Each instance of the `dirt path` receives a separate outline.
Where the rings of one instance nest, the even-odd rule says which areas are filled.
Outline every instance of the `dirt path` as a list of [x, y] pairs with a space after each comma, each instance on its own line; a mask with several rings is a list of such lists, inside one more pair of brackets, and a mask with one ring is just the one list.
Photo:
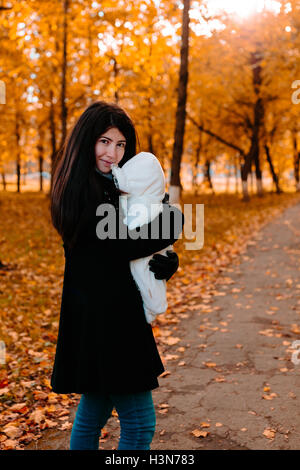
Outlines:
[[[177, 356], [168, 360], [164, 367], [171, 373], [159, 379], [160, 387], [152, 392], [157, 414], [157, 426], [151, 449], [297, 449], [300, 445], [300, 419], [299, 406], [300, 364], [292, 362], [292, 342], [300, 338], [300, 208], [298, 203], [287, 210], [275, 220], [263, 228], [251, 242], [237, 264], [230, 266], [219, 278], [217, 288], [219, 295], [215, 295], [203, 308], [187, 312], [187, 317], [176, 325], [174, 335], [181, 338], [180, 342], [168, 348], [168, 354]], [[70, 431], [44, 431], [42, 439], [30, 444], [26, 449], [69, 449]], [[100, 444], [100, 449], [117, 449], [119, 435], [119, 425], [117, 417], [112, 416], [107, 423], [108, 439]], [[191, 432], [196, 429], [209, 432], [206, 437], [196, 437]], [[71, 413], [70, 421], [74, 420], [75, 408]], [[185, 347], [184, 352], [178, 351], [178, 347]]]

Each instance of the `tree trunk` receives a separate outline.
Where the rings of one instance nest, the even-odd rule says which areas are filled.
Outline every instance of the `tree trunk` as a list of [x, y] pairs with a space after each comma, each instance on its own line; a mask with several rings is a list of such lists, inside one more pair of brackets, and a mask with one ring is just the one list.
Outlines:
[[43, 160], [43, 155], [42, 155], [40, 156], [39, 157], [39, 165], [40, 181], [40, 192], [44, 191], [43, 190], [43, 164], [44, 158]]
[[264, 114], [264, 106], [263, 101], [261, 97], [259, 97], [260, 89], [262, 82], [261, 71], [262, 73], [261, 61], [263, 57], [260, 51], [258, 50], [252, 53], [251, 60], [251, 64], [253, 68], [253, 79], [254, 91], [257, 97], [255, 104], [254, 111], [253, 143], [253, 151], [252, 156], [255, 167], [257, 189], [257, 193], [260, 198], [263, 194], [262, 185], [262, 174], [260, 166], [260, 160], [259, 156], [260, 148], [259, 144], [260, 132], [261, 127], [263, 122]]
[[56, 136], [55, 117], [54, 100], [53, 91], [54, 90], [50, 89], [50, 101], [49, 122], [50, 126], [51, 144], [51, 170], [50, 189], [50, 193], [51, 195], [52, 185], [52, 181], [54, 165], [55, 160], [57, 151], [57, 146], [56, 142], [57, 142]]
[[296, 191], [299, 192], [300, 190], [300, 180], [299, 176], [300, 160], [300, 152], [298, 151], [297, 134], [297, 130], [295, 129], [294, 128], [292, 132], [294, 155], [294, 160], [293, 158], [294, 166], [294, 175], [295, 179]]
[[255, 194], [254, 193], [254, 187], [253, 183], [254, 183], [253, 173], [253, 169], [252, 167], [250, 174], [250, 181], [251, 195]]
[[[153, 114], [152, 109], [152, 105], [151, 96], [149, 96], [147, 100], [148, 104], [147, 111], [148, 131], [147, 139], [148, 141], [148, 150], [150, 153], [154, 153], [153, 140], [153, 131], [152, 118]], [[152, 84], [152, 76], [151, 79], [150, 83]]]
[[278, 176], [276, 175], [271, 157], [270, 152], [269, 146], [266, 143], [264, 146], [267, 160], [269, 164], [270, 170], [272, 176], [273, 182], [276, 188], [276, 193], [279, 194], [282, 192], [280, 187], [279, 184]]
[[299, 176], [300, 158], [300, 152], [298, 152], [297, 158], [295, 162], [295, 166], [296, 182], [296, 191], [299, 192], [300, 192], [300, 183]]
[[3, 169], [1, 173], [2, 179], [3, 190], [6, 191], [6, 182], [5, 171], [4, 173]]
[[250, 150], [245, 156], [243, 164], [241, 166], [241, 175], [242, 185], [243, 201], [247, 202], [250, 198], [249, 199], [248, 182], [248, 174], [249, 174], [251, 170], [252, 156], [252, 145], [250, 149]]
[[260, 166], [259, 151], [259, 132], [261, 124], [263, 113], [263, 107], [262, 100], [259, 98], [256, 103], [254, 113], [255, 118], [254, 121], [254, 126], [253, 139], [254, 143], [253, 148], [253, 161], [255, 165], [256, 182], [257, 188], [257, 194], [260, 198], [263, 194], [262, 185], [262, 174]]
[[254, 120], [252, 128], [251, 146], [249, 151], [245, 158], [241, 173], [243, 189], [243, 200], [248, 202], [249, 198], [247, 183], [248, 175], [251, 170], [252, 162], [254, 162], [256, 170], [257, 192], [260, 197], [262, 194], [262, 176], [259, 159], [259, 145], [260, 129], [262, 124], [264, 112], [264, 107], [262, 99], [259, 97], [260, 87], [262, 82], [261, 71], [261, 65], [262, 55], [260, 51], [251, 52], [250, 64], [252, 68], [252, 81], [255, 94], [257, 98], [254, 105]]
[[20, 193], [20, 189], [21, 173], [20, 161], [19, 150], [18, 152], [16, 164], [17, 183], [17, 192]]
[[20, 193], [20, 189], [21, 171], [21, 163], [20, 158], [21, 160], [20, 153], [20, 139], [19, 120], [19, 116], [17, 112], [15, 118], [16, 119], [15, 126], [16, 147], [16, 165], [17, 185], [17, 192]]
[[173, 151], [171, 170], [170, 189], [169, 188], [170, 198], [170, 203], [178, 203], [180, 199], [180, 195], [182, 187], [180, 179], [180, 170], [183, 147], [184, 133], [185, 129], [186, 107], [187, 94], [188, 72], [189, 35], [189, 16], [190, 0], [183, 0], [184, 4], [182, 22], [182, 39], [180, 55], [180, 68], [178, 90], [178, 94], [175, 131]]
[[66, 86], [67, 82], [66, 78], [67, 68], [67, 48], [68, 40], [67, 36], [68, 30], [68, 14], [69, 0], [63, 0], [63, 13], [64, 17], [63, 26], [63, 50], [62, 71], [62, 75], [61, 98], [61, 123], [62, 127], [61, 142], [61, 147], [66, 139], [67, 127], [67, 117], [68, 111], [66, 103]]
[[89, 73], [89, 89], [88, 104], [91, 104], [93, 100], [94, 77], [93, 68], [94, 70], [93, 63], [93, 38], [92, 33], [91, 22], [89, 18], [88, 31], [88, 41], [89, 47], [88, 51]]
[[113, 68], [114, 82], [114, 86], [115, 90], [114, 93], [114, 99], [116, 104], [118, 104], [119, 100], [119, 96], [118, 83], [117, 81], [119, 72], [118, 64], [116, 58], [113, 58]]
[[204, 183], [211, 189], [213, 194], [214, 194], [214, 190], [211, 177], [211, 163], [209, 159], [208, 158], [205, 160], [204, 173]]
[[238, 194], [239, 192], [239, 185], [238, 168], [238, 157], [236, 154], [234, 159], [235, 173], [235, 193]]
[[40, 176], [39, 174], [40, 184], [40, 190], [42, 193], [43, 189], [43, 172], [44, 152], [44, 132], [41, 126], [39, 129], [39, 141], [37, 146], [39, 165], [39, 170]]
[[[255, 166], [256, 183], [256, 187], [257, 195], [261, 198], [263, 194], [262, 183], [262, 174], [260, 166], [259, 151], [259, 137], [258, 132], [256, 133], [255, 131], [255, 144], [253, 154], [253, 159]], [[259, 126], [258, 129], [259, 131]]]
[[198, 144], [196, 149], [195, 158], [195, 162], [193, 172], [192, 184], [192, 188], [194, 191], [194, 195], [197, 195], [198, 193], [198, 186], [197, 182], [198, 168], [202, 146], [202, 131], [200, 131], [199, 134], [199, 139]]

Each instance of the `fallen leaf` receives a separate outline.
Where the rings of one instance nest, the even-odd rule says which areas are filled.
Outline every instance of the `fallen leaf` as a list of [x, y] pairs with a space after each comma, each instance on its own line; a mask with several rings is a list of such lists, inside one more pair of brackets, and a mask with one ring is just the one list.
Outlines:
[[13, 438], [20, 437], [23, 433], [23, 431], [15, 425], [9, 424], [5, 426], [2, 431], [3, 432], [10, 438], [15, 439]]
[[208, 433], [209, 435], [210, 433], [206, 431], [203, 431], [196, 429], [192, 431], [192, 433], [195, 437], [199, 438], [197, 437], [207, 437]]
[[167, 354], [164, 356], [164, 360], [166, 361], [170, 360], [174, 360], [178, 358], [180, 356], [173, 354]]
[[166, 409], [160, 409], [159, 408], [158, 413], [163, 414], [169, 413], [168, 412], [168, 408], [164, 408]]
[[58, 429], [63, 430], [64, 430], [72, 428], [72, 423], [70, 422], [65, 422], [65, 424], [64, 422], [60, 428]]
[[177, 337], [172, 337], [162, 338], [161, 336], [160, 341], [163, 342], [165, 344], [170, 345], [174, 345], [178, 343], [178, 342], [182, 340], [181, 339]]
[[45, 422], [46, 427], [50, 428], [55, 427], [58, 423], [49, 419], [48, 420], [46, 417]]
[[171, 374], [171, 372], [167, 370], [163, 372], [160, 376], [160, 378], [165, 377]]
[[300, 334], [300, 327], [298, 325], [294, 324], [293, 323], [291, 330], [292, 332], [296, 334]]
[[9, 450], [17, 449], [16, 448], [18, 445], [18, 441], [16, 440], [8, 439], [4, 441], [2, 445], [3, 445], [4, 449]]
[[216, 367], [216, 363], [212, 362], [202, 362], [202, 365], [203, 363], [206, 367], [211, 368]]
[[200, 422], [200, 426], [203, 428], [207, 428], [210, 427], [210, 424], [206, 422], [202, 422], [201, 424]]
[[48, 398], [48, 394], [42, 391], [34, 391], [33, 394], [35, 399], [38, 400], [46, 400]]
[[274, 336], [274, 333], [272, 329], [264, 329], [266, 330], [261, 330], [260, 329], [259, 334], [270, 337]]
[[45, 419], [44, 412], [44, 410], [39, 409], [35, 409], [29, 416], [29, 420], [30, 419], [37, 424], [41, 423], [42, 420]]
[[266, 428], [263, 433], [263, 435], [269, 439], [273, 439], [275, 436], [276, 432], [277, 431], [271, 428]]
[[13, 405], [8, 409], [11, 411], [20, 412], [20, 410], [21, 410], [26, 406], [26, 402], [22, 402], [24, 403], [17, 403]]
[[207, 431], [200, 431], [200, 429], [194, 429], [194, 431], [192, 431], [192, 434], [196, 437], [204, 437], [208, 436], [209, 432]]

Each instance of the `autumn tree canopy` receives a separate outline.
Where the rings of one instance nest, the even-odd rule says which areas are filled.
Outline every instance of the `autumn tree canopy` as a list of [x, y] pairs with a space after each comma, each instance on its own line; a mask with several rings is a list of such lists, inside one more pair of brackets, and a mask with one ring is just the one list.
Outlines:
[[[75, 120], [88, 104], [97, 99], [117, 102], [126, 109], [136, 124], [141, 148], [156, 153], [169, 179], [172, 162], [178, 98], [183, 3], [179, 1], [127, 0], [114, 1], [58, 0], [43, 1], [29, 0], [4, 1], [0, 10], [0, 80], [6, 85], [6, 104], [0, 104], [0, 169], [4, 186], [6, 174], [15, 174], [19, 191], [26, 171], [50, 172], [53, 160]], [[245, 199], [248, 195], [248, 176], [255, 172], [257, 191], [261, 195], [264, 187], [263, 174], [270, 177], [277, 192], [291, 185], [299, 190], [299, 131], [297, 121], [299, 108], [292, 100], [292, 83], [300, 79], [299, 50], [300, 9], [297, 1], [266, 2], [265, 8], [255, 12], [251, 11], [249, 2], [233, 11], [231, 1], [222, 1], [223, 10], [216, 8], [220, 2], [212, 0], [192, 1], [189, 8], [188, 80], [186, 94], [184, 137], [180, 160], [180, 185], [189, 175], [195, 189], [206, 182], [212, 188], [212, 169], [226, 176], [232, 174], [241, 179]], [[43, 189], [42, 175], [39, 189]]]

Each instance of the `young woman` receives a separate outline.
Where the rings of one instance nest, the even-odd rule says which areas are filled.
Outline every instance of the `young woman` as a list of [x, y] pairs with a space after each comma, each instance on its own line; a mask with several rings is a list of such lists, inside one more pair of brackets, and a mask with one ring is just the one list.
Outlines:
[[[59, 328], [55, 359], [51, 380], [52, 389], [56, 393], [75, 393], [82, 394], [72, 429], [70, 450], [98, 449], [101, 431], [115, 406], [120, 420], [121, 434], [118, 450], [149, 449], [154, 434], [156, 421], [151, 391], [159, 386], [157, 378], [164, 370], [156, 345], [151, 326], [145, 318], [141, 296], [132, 277], [129, 264], [131, 260], [151, 255], [173, 243], [179, 238], [183, 223], [183, 215], [176, 209], [180, 217], [180, 224], [171, 223], [169, 237], [161, 236], [151, 239], [152, 222], [147, 226], [149, 237], [123, 237], [109, 238], [99, 239], [95, 228], [101, 219], [95, 214], [98, 206], [105, 203], [112, 204], [116, 209], [117, 227], [123, 217], [118, 217], [118, 199], [120, 194], [113, 182], [111, 172], [111, 163], [122, 165], [136, 154], [136, 135], [134, 126], [128, 115], [119, 106], [100, 101], [89, 106], [79, 118], [68, 138], [54, 166], [51, 200], [51, 212], [53, 225], [62, 237], [65, 254], [65, 266]], [[155, 254], [149, 264], [156, 277], [167, 280], [178, 269], [178, 256], [174, 253], [169, 257]], [[170, 221], [170, 206], [164, 203], [164, 209], [157, 219], [159, 227], [166, 221]]]

